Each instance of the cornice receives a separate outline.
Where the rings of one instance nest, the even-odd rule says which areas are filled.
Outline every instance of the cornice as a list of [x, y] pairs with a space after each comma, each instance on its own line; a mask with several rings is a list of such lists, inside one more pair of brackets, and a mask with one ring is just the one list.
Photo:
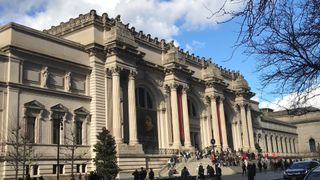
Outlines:
[[36, 37], [57, 43], [59, 43], [59, 44], [83, 51], [84, 51], [84, 46], [79, 43], [77, 43], [73, 41], [65, 39], [49, 34], [33, 29], [29, 27], [25, 26], [15, 23], [12, 22], [8, 24], [1, 27], [0, 29], [0, 33], [10, 28], [23, 33], [29, 34]]
[[[46, 59], [47, 59], [53, 62], [65, 63], [68, 65], [73, 66], [77, 66], [77, 68], [81, 68], [83, 70], [90, 71], [93, 69], [89, 66], [86, 66], [82, 64], [73, 62], [69, 60], [63, 59], [56, 57], [45, 54], [38, 52], [31, 51], [20, 47], [9, 45], [11, 46], [6, 46], [2, 48], [6, 51], [8, 51], [13, 50], [18, 51], [31, 55]], [[25, 61], [25, 59], [20, 58], [15, 56], [14, 56], [10, 58], [12, 58], [16, 60], [23, 61]], [[38, 61], [27, 60], [28, 61], [39, 64], [42, 64]]]

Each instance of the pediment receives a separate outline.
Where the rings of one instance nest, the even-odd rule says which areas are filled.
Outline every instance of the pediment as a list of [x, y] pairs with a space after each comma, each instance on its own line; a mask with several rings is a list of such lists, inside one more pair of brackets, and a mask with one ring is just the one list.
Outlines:
[[75, 110], [74, 111], [75, 114], [78, 115], [88, 115], [90, 113], [86, 108], [82, 107], [79, 108]]
[[24, 107], [30, 109], [36, 109], [41, 110], [45, 108], [45, 106], [36, 100], [32, 100], [34, 101], [31, 101], [27, 103], [24, 104]]
[[51, 111], [60, 112], [67, 112], [68, 110], [68, 108], [67, 108], [61, 104], [60, 103], [56, 105], [51, 107], [51, 109], [50, 107]]

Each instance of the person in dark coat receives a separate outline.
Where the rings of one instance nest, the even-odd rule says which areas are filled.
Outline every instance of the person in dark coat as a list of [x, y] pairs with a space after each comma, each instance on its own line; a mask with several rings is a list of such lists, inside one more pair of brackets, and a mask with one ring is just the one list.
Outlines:
[[259, 160], [258, 165], [259, 171], [261, 174], [262, 170], [262, 165], [263, 167], [261, 160]]
[[184, 167], [181, 172], [181, 179], [184, 180], [189, 180], [190, 173], [189, 172], [187, 168], [185, 167]]
[[139, 173], [139, 180], [145, 180], [147, 175], [147, 171], [143, 169], [145, 168], [141, 167], [141, 171]]
[[150, 168], [149, 175], [149, 180], [154, 180], [154, 172], [152, 168]]
[[204, 180], [205, 178], [204, 173], [204, 169], [201, 163], [198, 168], [198, 176], [200, 180]]
[[221, 180], [222, 172], [221, 167], [220, 169], [219, 165], [216, 165], [216, 180]]
[[256, 167], [255, 163], [249, 163], [247, 169], [248, 169], [247, 174], [248, 172], [248, 180], [254, 180], [254, 176], [256, 175]]
[[134, 176], [134, 180], [139, 180], [139, 173], [137, 169], [131, 174]]
[[212, 166], [208, 165], [207, 168], [207, 175], [212, 178], [213, 176], [214, 178], [214, 170]]

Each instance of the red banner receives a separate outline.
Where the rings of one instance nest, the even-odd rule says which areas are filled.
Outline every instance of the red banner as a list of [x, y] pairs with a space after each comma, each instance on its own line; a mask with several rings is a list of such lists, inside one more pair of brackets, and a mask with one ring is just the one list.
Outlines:
[[178, 110], [179, 124], [180, 140], [183, 141], [184, 141], [184, 132], [183, 119], [183, 115], [182, 100], [182, 95], [181, 91], [182, 90], [178, 91], [177, 96], [178, 106]]

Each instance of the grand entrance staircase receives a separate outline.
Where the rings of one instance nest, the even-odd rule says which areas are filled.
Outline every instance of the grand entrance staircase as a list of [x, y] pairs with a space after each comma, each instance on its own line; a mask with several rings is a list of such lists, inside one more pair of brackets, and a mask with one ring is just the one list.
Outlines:
[[[206, 169], [207, 165], [212, 165], [212, 164], [209, 158], [206, 158], [198, 160], [197, 161], [195, 157], [193, 157], [186, 162], [183, 160], [175, 165], [175, 169], [177, 170], [177, 174], [174, 174], [174, 176], [180, 176], [181, 174], [182, 169], [186, 166], [191, 176], [197, 176], [198, 172], [198, 167], [200, 164], [201, 163], [205, 170], [205, 174], [207, 174], [207, 173]], [[239, 166], [221, 166], [222, 171], [222, 175], [230, 175], [234, 174], [241, 173], [241, 167]], [[168, 170], [167, 166], [163, 168], [158, 172], [158, 174], [159, 178], [166, 177], [168, 177], [169, 170]]]

